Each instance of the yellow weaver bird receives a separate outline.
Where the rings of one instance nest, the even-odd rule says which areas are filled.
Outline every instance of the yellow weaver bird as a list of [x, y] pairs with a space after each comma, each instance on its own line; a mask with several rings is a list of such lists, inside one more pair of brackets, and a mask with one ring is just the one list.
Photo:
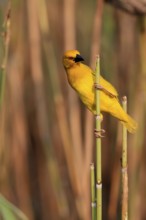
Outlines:
[[[95, 101], [95, 88], [94, 84], [95, 80], [95, 74], [93, 70], [91, 69], [86, 65], [81, 62], [85, 60], [81, 57], [79, 51], [75, 50], [68, 50], [70, 51], [66, 51], [63, 57], [63, 64], [67, 74], [68, 81], [71, 86], [78, 94], [80, 98], [85, 105], [94, 115], [96, 114]], [[110, 113], [110, 114], [118, 119], [125, 125], [127, 129], [130, 133], [134, 133], [135, 132], [137, 127], [137, 123], [126, 113], [124, 111], [119, 102], [118, 98], [118, 94], [115, 88], [108, 82], [102, 77], [100, 75], [100, 87], [97, 88], [100, 89], [100, 105], [101, 111]]]

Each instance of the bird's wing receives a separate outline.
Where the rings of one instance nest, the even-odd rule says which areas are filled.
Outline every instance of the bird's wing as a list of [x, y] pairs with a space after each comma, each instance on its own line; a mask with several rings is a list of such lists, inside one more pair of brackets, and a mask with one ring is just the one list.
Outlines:
[[[100, 90], [101, 90], [111, 97], [114, 98], [114, 97], [117, 98], [118, 96], [118, 94], [115, 88], [107, 81], [101, 76], [100, 77], [100, 86], [101, 86]], [[94, 81], [95, 79], [95, 74], [93, 71], [92, 75], [93, 73]]]

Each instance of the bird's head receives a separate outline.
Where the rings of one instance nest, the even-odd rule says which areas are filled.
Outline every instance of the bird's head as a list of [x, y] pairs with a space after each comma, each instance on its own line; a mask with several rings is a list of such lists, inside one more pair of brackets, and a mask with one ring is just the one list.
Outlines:
[[79, 52], [80, 51], [74, 50], [69, 50], [67, 51], [66, 51], [63, 57], [63, 64], [66, 69], [73, 67], [75, 65], [76, 65], [82, 61], [84, 61], [84, 60], [81, 56]]

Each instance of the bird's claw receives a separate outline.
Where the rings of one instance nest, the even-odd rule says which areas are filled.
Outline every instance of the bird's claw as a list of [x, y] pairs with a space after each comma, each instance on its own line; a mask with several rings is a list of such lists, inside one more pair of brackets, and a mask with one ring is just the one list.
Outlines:
[[95, 119], [98, 120], [100, 120], [102, 123], [103, 119], [103, 116], [100, 112], [100, 115], [95, 115]]
[[94, 88], [96, 89], [103, 90], [103, 88], [100, 84], [94, 83]]
[[100, 130], [94, 129], [94, 133], [96, 138], [101, 138], [106, 137], [102, 134], [105, 134], [106, 131], [103, 129]]
[[100, 84], [94, 83], [94, 88], [102, 91], [112, 98], [115, 98], [117, 96], [113, 94], [106, 89], [102, 86]]

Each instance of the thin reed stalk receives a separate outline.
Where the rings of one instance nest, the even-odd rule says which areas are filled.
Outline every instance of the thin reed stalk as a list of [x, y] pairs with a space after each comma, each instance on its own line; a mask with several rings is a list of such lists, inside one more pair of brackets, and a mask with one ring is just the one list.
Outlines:
[[[68, 188], [69, 187], [63, 188], [61, 183], [57, 186], [61, 187], [62, 193], [62, 197], [61, 195], [57, 202], [59, 206], [59, 210], [63, 210], [65, 206], [66, 211], [64, 214], [66, 219], [69, 219], [68, 212], [68, 207], [74, 207], [72, 210], [73, 214], [73, 218], [77, 219], [78, 211], [74, 204], [76, 197], [79, 193], [79, 178], [77, 178], [77, 171], [75, 168], [74, 157], [72, 157], [73, 153], [73, 149], [72, 144], [70, 137], [70, 130], [68, 124], [68, 119], [67, 115], [65, 102], [61, 88], [59, 78], [59, 72], [57, 60], [55, 54], [51, 32], [50, 26], [51, 22], [50, 17], [48, 17], [46, 2], [45, 0], [41, 0], [41, 3], [39, 0], [39, 15], [40, 29], [42, 33], [43, 39], [42, 44], [44, 53], [46, 58], [45, 63], [46, 61], [46, 68], [49, 72], [49, 77], [52, 93], [53, 94], [52, 99], [52, 104], [54, 105], [55, 115], [57, 122], [55, 128], [59, 133], [57, 138], [62, 146], [61, 153], [59, 151], [59, 147], [56, 143], [54, 146], [57, 158], [59, 164], [66, 164], [66, 166], [62, 168], [61, 165], [58, 169], [60, 178], [66, 173], [66, 177], [64, 181], [64, 179], [59, 179], [67, 184], [68, 178], [72, 187]], [[71, 200], [74, 195], [75, 200]]]
[[[114, 158], [113, 165], [111, 173], [111, 186], [109, 200], [108, 217], [109, 220], [116, 219], [117, 219], [117, 214], [118, 216], [117, 210], [119, 195], [119, 190], [120, 186], [121, 176], [119, 172], [119, 158], [121, 154], [121, 150], [122, 137], [121, 128], [121, 124], [119, 123], [118, 127], [116, 143], [115, 144], [116, 147], [114, 151], [114, 155], [117, 155]], [[116, 185], [115, 183], [116, 181]]]
[[90, 167], [91, 181], [91, 200], [92, 214], [92, 220], [96, 220], [96, 195], [95, 188], [96, 190], [95, 183], [95, 168], [93, 163], [91, 163]]
[[[85, 117], [85, 134], [84, 143], [85, 149], [84, 170], [85, 170], [83, 178], [83, 182], [86, 183], [86, 188], [90, 188], [89, 187], [89, 184], [88, 186], [89, 181], [85, 180], [89, 178], [89, 165], [91, 160], [92, 162], [93, 152], [93, 138], [92, 134], [93, 126], [94, 119], [92, 113], [87, 109], [86, 108]], [[101, 32], [102, 23], [103, 7], [103, 0], [97, 0], [96, 3], [96, 8], [94, 17], [92, 34], [92, 38], [91, 42], [92, 42], [91, 46], [91, 50], [90, 65], [93, 69], [95, 64], [95, 60], [96, 54], [99, 54], [100, 50]], [[87, 198], [89, 201], [89, 192], [87, 195], [88, 198]], [[87, 203], [88, 207], [89, 207], [88, 201]], [[87, 193], [87, 189], [86, 190]]]
[[4, 50], [4, 56], [2, 64], [0, 68], [0, 107], [1, 107], [4, 95], [5, 86], [6, 72], [6, 66], [8, 54], [8, 50], [10, 37], [10, 4], [9, 4], [5, 19], [3, 26], [4, 31], [3, 34]]
[[[123, 125], [122, 143], [122, 161], [121, 165], [122, 171], [122, 220], [128, 220], [128, 181], [127, 164], [127, 130], [125, 126]], [[127, 112], [127, 98], [128, 97], [124, 96], [122, 102], [124, 111]]]
[[[96, 200], [97, 216], [97, 220], [101, 220], [102, 218], [102, 169], [101, 152], [101, 136], [102, 138], [101, 131], [101, 122], [100, 105], [100, 92], [97, 88], [95, 92], [96, 100]], [[100, 59], [98, 55], [96, 62], [95, 77], [95, 84], [98, 86], [100, 83]]]

